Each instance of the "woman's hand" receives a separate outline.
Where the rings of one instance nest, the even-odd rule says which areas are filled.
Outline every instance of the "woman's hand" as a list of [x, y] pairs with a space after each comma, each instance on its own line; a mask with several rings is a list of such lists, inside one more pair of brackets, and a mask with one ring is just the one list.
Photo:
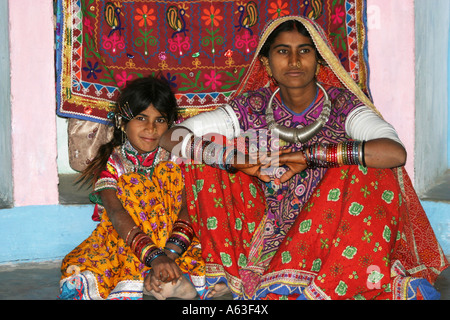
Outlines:
[[247, 175], [254, 176], [265, 182], [270, 182], [271, 178], [264, 170], [270, 165], [270, 157], [266, 156], [248, 155], [243, 155], [242, 153], [238, 152], [234, 160], [233, 167], [237, 170], [241, 171]]
[[277, 157], [272, 157], [270, 164], [272, 166], [285, 166], [289, 168], [280, 178], [280, 182], [283, 183], [287, 181], [297, 174], [305, 170], [307, 166], [306, 160], [302, 151], [292, 152], [292, 149], [285, 149], [280, 151], [280, 155]]

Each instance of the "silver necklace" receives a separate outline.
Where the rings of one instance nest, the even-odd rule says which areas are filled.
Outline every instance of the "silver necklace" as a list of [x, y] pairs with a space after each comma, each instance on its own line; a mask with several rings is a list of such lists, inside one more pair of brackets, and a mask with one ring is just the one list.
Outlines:
[[325, 100], [323, 104], [323, 108], [321, 113], [314, 123], [311, 124], [304, 127], [296, 128], [292, 128], [286, 127], [276, 123], [274, 118], [272, 104], [273, 106], [273, 99], [280, 89], [281, 88], [277, 88], [270, 98], [268, 105], [266, 109], [266, 120], [268, 127], [272, 134], [287, 142], [296, 144], [300, 143], [304, 144], [316, 135], [322, 128], [326, 123], [330, 115], [331, 109], [331, 102], [327, 93], [325, 89], [317, 82], [317, 86], [324, 92]]

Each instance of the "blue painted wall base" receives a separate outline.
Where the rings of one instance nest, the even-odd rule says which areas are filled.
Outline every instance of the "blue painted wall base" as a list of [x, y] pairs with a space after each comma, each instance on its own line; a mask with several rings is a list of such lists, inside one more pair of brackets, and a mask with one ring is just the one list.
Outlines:
[[94, 206], [92, 205], [75, 206], [69, 205], [55, 205], [53, 206], [26, 206], [0, 210], [0, 264], [5, 263], [13, 263], [47, 261], [61, 259], [91, 234], [97, 224], [91, 218]]
[[[0, 210], [0, 264], [20, 263], [46, 261], [61, 259], [91, 234], [97, 223], [91, 220], [94, 205], [55, 205], [53, 206], [34, 206], [18, 207]], [[422, 203], [437, 237], [446, 255], [450, 255], [450, 203], [424, 201]]]
[[450, 203], [446, 202], [421, 201], [423, 207], [427, 215], [431, 225], [440, 244], [445, 254], [448, 255], [450, 254]]

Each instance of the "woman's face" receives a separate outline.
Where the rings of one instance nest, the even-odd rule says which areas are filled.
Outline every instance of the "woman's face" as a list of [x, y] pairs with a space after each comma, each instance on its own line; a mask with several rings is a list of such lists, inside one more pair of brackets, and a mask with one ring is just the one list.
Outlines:
[[263, 63], [269, 66], [275, 79], [280, 87], [291, 88], [305, 88], [310, 84], [315, 82], [315, 76], [317, 65], [316, 50], [312, 40], [308, 37], [301, 34], [296, 30], [281, 32], [276, 38], [270, 48], [268, 57], [262, 57]]
[[136, 116], [125, 125], [125, 132], [131, 144], [140, 154], [152, 151], [158, 146], [161, 135], [168, 129], [168, 124], [166, 118], [151, 104], [149, 107]]

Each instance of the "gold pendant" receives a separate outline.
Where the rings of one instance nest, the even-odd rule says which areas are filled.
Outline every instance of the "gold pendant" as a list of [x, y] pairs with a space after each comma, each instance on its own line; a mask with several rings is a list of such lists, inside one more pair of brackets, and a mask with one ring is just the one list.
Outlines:
[[286, 140], [279, 139], [279, 146], [282, 147], [289, 145], [289, 142], [285, 141]]

